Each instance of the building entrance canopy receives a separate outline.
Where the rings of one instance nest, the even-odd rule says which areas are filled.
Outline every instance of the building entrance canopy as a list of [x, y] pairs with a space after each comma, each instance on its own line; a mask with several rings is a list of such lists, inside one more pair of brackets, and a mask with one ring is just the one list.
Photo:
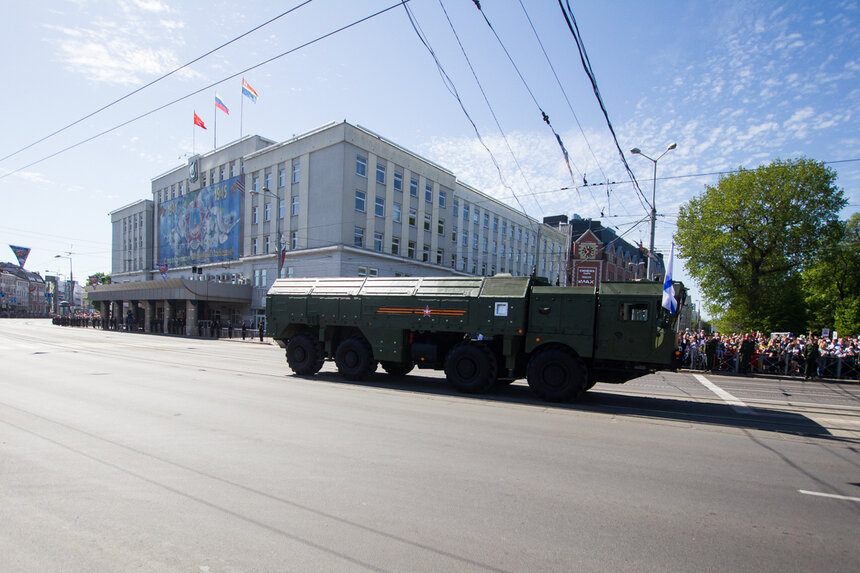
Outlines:
[[183, 278], [172, 278], [165, 280], [154, 280], [135, 282], [129, 282], [101, 285], [92, 285], [87, 287], [88, 299], [91, 302], [127, 300], [140, 301], [189, 300], [202, 300], [215, 302], [250, 304], [252, 296], [252, 286], [248, 284], [238, 284], [209, 281], [192, 280]]

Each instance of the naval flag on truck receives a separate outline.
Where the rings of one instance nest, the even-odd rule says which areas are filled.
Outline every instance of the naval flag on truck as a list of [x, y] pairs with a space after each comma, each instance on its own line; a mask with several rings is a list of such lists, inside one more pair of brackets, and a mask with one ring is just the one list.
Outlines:
[[677, 301], [675, 298], [672, 275], [673, 269], [674, 243], [672, 243], [669, 260], [664, 280], [663, 291], [662, 306], [668, 310], [673, 314], [677, 313], [678, 305]]

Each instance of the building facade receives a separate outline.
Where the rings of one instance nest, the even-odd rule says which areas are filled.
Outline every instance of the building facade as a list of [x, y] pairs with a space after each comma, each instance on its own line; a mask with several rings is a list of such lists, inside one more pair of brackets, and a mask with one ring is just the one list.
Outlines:
[[48, 315], [49, 309], [45, 279], [37, 273], [29, 271], [16, 264], [2, 262], [0, 266], [0, 317], [42, 317]]
[[[585, 286], [597, 288], [602, 281], [622, 281], [645, 280], [648, 254], [641, 245], [632, 245], [616, 234], [614, 230], [604, 227], [600, 221], [582, 218], [575, 214], [569, 221], [565, 214], [544, 218], [544, 223], [557, 229], [569, 238], [569, 258], [565, 266], [568, 272], [567, 283], [573, 286]], [[655, 281], [662, 281], [665, 274], [665, 269], [662, 254], [654, 253], [652, 274]]]
[[[92, 302], [123, 303], [112, 311], [125, 317], [129, 306], [138, 320], [155, 325], [182, 316], [189, 334], [196, 320], [227, 322], [256, 321], [264, 314], [266, 292], [277, 277], [494, 275], [500, 273], [546, 276], [553, 284], [567, 284], [568, 236], [460, 182], [452, 172], [364, 128], [343, 122], [330, 124], [279, 143], [254, 135], [196, 157], [152, 180], [152, 200], [138, 202], [111, 213], [115, 254], [112, 267], [113, 284], [88, 293]], [[153, 229], [147, 238], [135, 234], [144, 227]], [[148, 280], [148, 285], [120, 285]], [[151, 223], [141, 212], [152, 211]]]

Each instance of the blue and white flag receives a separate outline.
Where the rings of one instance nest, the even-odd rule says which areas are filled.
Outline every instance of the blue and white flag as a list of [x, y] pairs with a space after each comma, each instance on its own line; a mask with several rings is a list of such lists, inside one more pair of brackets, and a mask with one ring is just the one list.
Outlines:
[[662, 306], [668, 310], [673, 314], [677, 313], [678, 305], [677, 301], [675, 298], [672, 275], [673, 269], [674, 243], [672, 243], [669, 260], [665, 276], [663, 288]]

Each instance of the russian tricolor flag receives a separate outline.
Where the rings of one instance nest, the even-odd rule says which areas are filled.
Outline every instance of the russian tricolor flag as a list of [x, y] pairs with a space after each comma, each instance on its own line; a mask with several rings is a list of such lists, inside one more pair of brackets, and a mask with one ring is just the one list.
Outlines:
[[215, 104], [216, 108], [220, 109], [224, 112], [229, 115], [229, 110], [226, 105], [217, 93], [215, 95]]

